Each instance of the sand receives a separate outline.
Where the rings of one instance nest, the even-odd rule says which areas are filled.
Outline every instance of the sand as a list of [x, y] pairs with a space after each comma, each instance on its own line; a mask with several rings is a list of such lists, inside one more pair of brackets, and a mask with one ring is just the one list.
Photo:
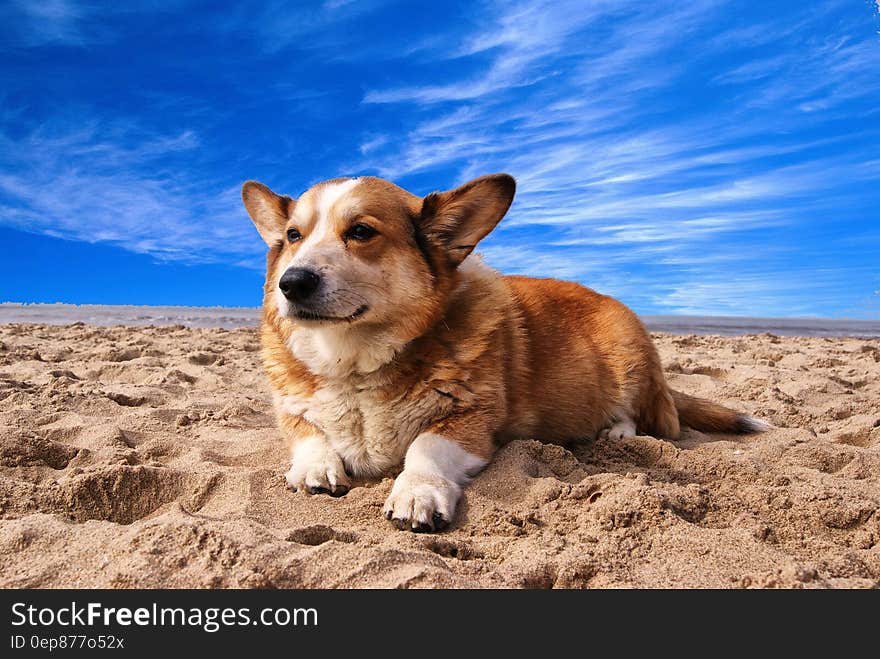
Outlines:
[[880, 586], [880, 339], [782, 338], [768, 334], [740, 337], [654, 335], [671, 383], [682, 391], [712, 398], [771, 421], [777, 428], [756, 437], [711, 436], [688, 430], [676, 443], [643, 436], [620, 442], [598, 440], [567, 448], [524, 440], [507, 445], [467, 490], [456, 525], [444, 534], [422, 535], [396, 531], [379, 513], [393, 481], [362, 483], [341, 499], [295, 493], [285, 487], [286, 454], [276, 432], [253, 329], [0, 324], [0, 587], [250, 587], [303, 588], [397, 587], [576, 588], [588, 587], [841, 588]]

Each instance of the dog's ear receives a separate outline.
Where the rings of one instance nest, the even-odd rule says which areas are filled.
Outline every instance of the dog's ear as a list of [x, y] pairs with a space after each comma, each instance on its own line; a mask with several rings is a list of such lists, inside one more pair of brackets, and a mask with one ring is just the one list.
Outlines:
[[271, 248], [279, 241], [283, 239], [283, 231], [295, 204], [294, 200], [287, 196], [277, 195], [265, 185], [255, 181], [248, 181], [243, 184], [241, 193], [244, 205], [260, 235]]
[[429, 194], [423, 200], [419, 224], [424, 235], [432, 242], [444, 248], [453, 266], [459, 265], [485, 236], [489, 234], [506, 213], [514, 197], [516, 185], [514, 178], [506, 174], [493, 174], [477, 178], [453, 190]]

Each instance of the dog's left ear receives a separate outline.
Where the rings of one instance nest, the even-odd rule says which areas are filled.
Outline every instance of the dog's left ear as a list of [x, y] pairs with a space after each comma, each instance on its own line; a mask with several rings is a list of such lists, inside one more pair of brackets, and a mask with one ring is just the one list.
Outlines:
[[490, 233], [505, 214], [513, 201], [516, 185], [514, 178], [507, 174], [492, 174], [477, 178], [453, 190], [433, 193], [424, 198], [419, 222], [421, 230], [430, 241], [444, 248], [453, 266], [458, 266], [472, 251], [480, 240]]
[[278, 241], [283, 240], [284, 228], [289, 219], [292, 209], [296, 202], [290, 197], [276, 194], [266, 186], [256, 181], [248, 181], [243, 184], [241, 193], [244, 205], [260, 235], [269, 247], [273, 247]]

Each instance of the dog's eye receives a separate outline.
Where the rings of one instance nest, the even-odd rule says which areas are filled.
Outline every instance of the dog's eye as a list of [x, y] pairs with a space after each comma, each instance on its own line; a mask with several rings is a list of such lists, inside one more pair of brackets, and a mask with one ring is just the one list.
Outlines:
[[361, 242], [367, 241], [373, 237], [378, 233], [375, 229], [368, 225], [364, 224], [356, 224], [349, 229], [346, 233], [346, 238], [352, 239]]
[[289, 242], [293, 243], [301, 240], [302, 236], [298, 230], [294, 228], [287, 229], [287, 238]]

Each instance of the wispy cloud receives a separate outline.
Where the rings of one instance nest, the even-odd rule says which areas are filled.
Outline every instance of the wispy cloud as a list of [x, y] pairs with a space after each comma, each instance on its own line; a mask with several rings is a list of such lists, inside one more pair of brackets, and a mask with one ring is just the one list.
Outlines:
[[166, 0], [158, 4], [149, 0], [132, 0], [116, 3], [98, 2], [94, 0], [9, 0], [0, 7], [0, 33], [3, 37], [2, 47], [21, 47], [64, 46], [80, 48], [112, 42], [118, 38], [119, 33], [108, 20], [112, 17], [131, 16], [159, 11], [166, 12], [184, 7], [192, 0]]
[[322, 51], [327, 57], [334, 59], [344, 57], [344, 52], [334, 52], [334, 48], [345, 46], [361, 51], [365, 48], [351, 42], [347, 29], [339, 31], [332, 28], [343, 26], [351, 26], [389, 3], [392, 0], [328, 0], [318, 3], [293, 3], [282, 0], [270, 0], [229, 8], [211, 20], [211, 28], [225, 33], [239, 35], [243, 32], [255, 36], [262, 51], [269, 54], [275, 54], [292, 47], [302, 50]]
[[0, 133], [0, 215], [4, 224], [57, 237], [88, 242], [110, 242], [131, 251], [150, 254], [158, 258], [197, 262], [241, 261], [244, 253], [260, 254], [259, 239], [243, 219], [238, 187], [203, 181], [188, 173], [187, 162], [193, 162], [199, 146], [198, 138], [191, 130], [169, 135], [150, 133], [135, 125], [102, 126], [97, 122], [87, 122], [71, 133], [46, 125], [18, 139]]
[[56, 43], [79, 46], [83, 45], [91, 39], [84, 24], [90, 13], [89, 8], [74, 0], [46, 0], [42, 2], [29, 2], [25, 0], [12, 0], [0, 14], [8, 25], [13, 23], [18, 27], [15, 31], [16, 41], [27, 46], [31, 46]]
[[[603, 15], [615, 3], [602, 1], [586, 5], [581, 2], [549, 2], [540, 0], [533, 3], [499, 3], [490, 10], [495, 19], [491, 24], [481, 26], [475, 33], [462, 35], [459, 44], [438, 55], [450, 61], [488, 52], [493, 53], [488, 68], [467, 79], [446, 84], [411, 86], [369, 91], [364, 98], [364, 103], [390, 103], [407, 102], [430, 103], [471, 100], [532, 85], [553, 73], [535, 70], [534, 63], [560, 55], [568, 37]], [[578, 54], [579, 50], [565, 53], [570, 57]]]
[[[723, 307], [707, 301], [724, 281], [740, 281], [730, 270], [755, 268], [766, 255], [761, 236], [768, 229], [819, 221], [828, 209], [816, 196], [833, 199], [844, 186], [878, 184], [880, 176], [869, 164], [870, 145], [839, 132], [835, 137], [815, 138], [815, 128], [835, 118], [833, 108], [858, 98], [880, 97], [880, 43], [843, 25], [833, 36], [823, 26], [827, 11], [808, 7], [769, 23], [717, 30], [730, 8], [721, 2], [656, 5], [649, 13], [633, 3], [597, 3], [581, 14], [564, 4], [495, 2], [487, 14], [497, 22], [451, 39], [446, 52], [456, 56], [482, 54], [481, 69], [442, 83], [368, 90], [364, 103], [410, 103], [439, 109], [410, 128], [405, 140], [390, 140], [380, 148], [371, 148], [360, 165], [396, 180], [454, 168], [457, 182], [489, 171], [506, 170], [518, 177], [518, 197], [507, 219], [485, 245], [486, 258], [497, 267], [529, 274], [547, 274], [606, 284], [619, 291], [613, 276], [627, 270], [621, 264], [662, 267], [665, 282], [688, 278], [650, 299], [652, 306], [694, 313]], [[774, 308], [780, 312], [787, 287], [801, 284], [789, 262], [765, 282], [777, 279]], [[669, 96], [668, 89], [691, 86], [693, 95], [719, 95], [717, 104], [692, 109], [684, 97]], [[724, 309], [730, 312], [743, 297], [771, 303], [755, 293], [762, 280], [752, 276]], [[516, 244], [522, 231], [554, 230], [553, 238]], [[712, 259], [729, 234], [747, 248]], [[769, 40], [787, 40], [786, 46], [767, 56]], [[699, 274], [687, 270], [688, 259], [702, 260], [704, 268]], [[716, 288], [696, 282], [718, 277]], [[650, 290], [662, 287], [656, 280], [643, 282]]]
[[869, 310], [867, 305], [861, 308], [842, 308], [839, 290], [851, 274], [842, 268], [810, 272], [810, 278], [782, 278], [772, 270], [742, 272], [734, 276], [701, 275], [694, 278], [672, 283], [655, 298], [656, 305], [676, 314], [695, 315], [735, 315], [774, 317], [815, 315], [817, 307], [835, 309], [840, 316], [864, 315]]

